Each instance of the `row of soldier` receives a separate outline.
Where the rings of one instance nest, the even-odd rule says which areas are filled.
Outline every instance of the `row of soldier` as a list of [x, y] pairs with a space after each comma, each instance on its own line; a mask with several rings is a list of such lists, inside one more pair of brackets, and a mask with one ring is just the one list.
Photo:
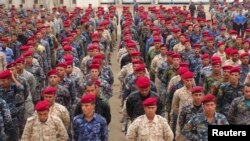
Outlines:
[[[236, 30], [229, 30], [224, 26], [220, 26], [214, 19], [213, 21], [200, 18], [195, 18], [187, 11], [175, 6], [168, 8], [161, 5], [158, 9], [156, 6], [149, 6], [147, 10], [143, 5], [138, 7], [133, 20], [129, 7], [123, 7], [121, 18], [121, 38], [120, 49], [117, 56], [117, 60], [121, 69], [118, 78], [121, 83], [121, 94], [123, 109], [123, 117], [122, 121], [124, 125], [122, 130], [127, 134], [127, 138], [133, 140], [158, 140], [165, 135], [156, 133], [166, 132], [161, 127], [155, 132], [149, 130], [156, 128], [149, 123], [154, 122], [154, 118], [148, 119], [143, 115], [145, 108], [143, 105], [143, 101], [150, 97], [156, 97], [156, 109], [155, 114], [163, 116], [167, 119], [176, 140], [198, 139], [207, 140], [207, 124], [249, 124], [249, 105], [246, 101], [249, 101], [248, 91], [249, 87], [249, 74], [250, 69], [249, 60], [250, 28], [245, 29], [246, 32], [241, 36]], [[203, 105], [201, 104], [203, 95], [205, 93]], [[199, 122], [202, 122], [202, 127], [199, 127]], [[236, 103], [242, 105], [242, 107], [237, 106]], [[215, 30], [219, 34], [213, 34]], [[208, 100], [210, 104], [205, 104]], [[183, 111], [182, 112], [183, 108], [188, 108]], [[210, 114], [207, 114], [208, 110]]]
[[113, 90], [112, 86], [114, 82], [113, 73], [110, 67], [110, 57], [116, 42], [118, 18], [116, 11], [116, 7], [110, 6], [107, 11], [101, 6], [96, 9], [93, 9], [91, 3], [88, 8], [84, 9], [77, 7], [71, 12], [68, 11], [66, 6], [53, 8], [51, 13], [47, 10], [43, 8], [39, 9], [18, 9], [13, 6], [9, 9], [4, 9], [1, 5], [0, 15], [1, 19], [0, 24], [1, 31], [0, 48], [1, 63], [0, 78], [0, 140], [17, 141], [20, 139], [24, 141], [41, 140], [103, 140], [108, 141], [108, 125], [111, 119], [109, 100], [113, 95]]

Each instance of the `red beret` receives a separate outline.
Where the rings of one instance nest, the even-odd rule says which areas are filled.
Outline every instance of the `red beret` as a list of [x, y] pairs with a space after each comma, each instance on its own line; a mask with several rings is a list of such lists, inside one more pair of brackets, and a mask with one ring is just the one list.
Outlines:
[[67, 23], [67, 22], [63, 24], [65, 28], [66, 27], [70, 27], [70, 23]]
[[88, 52], [89, 51], [93, 51], [94, 50], [94, 46], [90, 45], [87, 47]]
[[27, 46], [21, 46], [20, 49], [22, 51], [26, 51], [31, 47], [29, 46], [25, 45]]
[[174, 33], [180, 32], [180, 29], [178, 28], [173, 28], [172, 31]]
[[240, 72], [241, 68], [240, 70], [240, 67], [233, 67], [230, 69], [230, 73], [236, 72]]
[[175, 55], [175, 52], [173, 51], [167, 51], [166, 54], [167, 56], [171, 56], [171, 58], [174, 53]]
[[220, 42], [216, 45], [219, 47], [222, 45], [226, 45], [225, 44], [224, 42]]
[[94, 59], [90, 62], [93, 64], [97, 64], [101, 65], [102, 61], [101, 59]]
[[94, 102], [96, 98], [95, 94], [91, 93], [86, 93], [83, 97], [82, 95], [81, 102], [82, 103], [89, 103]]
[[237, 38], [238, 39], [242, 39], [243, 37], [238, 35]]
[[230, 29], [229, 34], [237, 34], [237, 31], [233, 30], [231, 30]]
[[180, 67], [177, 72], [180, 76], [181, 75], [186, 72], [190, 70], [186, 67]]
[[26, 51], [23, 55], [24, 57], [33, 56], [33, 51]]
[[92, 82], [96, 85], [100, 87], [101, 84], [99, 80], [92, 80]]
[[15, 66], [16, 64], [17, 63], [13, 62], [7, 65], [7, 69], [8, 69]]
[[181, 55], [177, 53], [174, 53], [172, 56], [172, 58], [181, 58]]
[[73, 61], [65, 61], [66, 65], [68, 66], [69, 65], [73, 65]]
[[188, 71], [184, 73], [181, 75], [182, 80], [183, 79], [189, 79], [194, 77], [194, 74], [192, 72]]
[[208, 94], [204, 96], [203, 97], [201, 101], [203, 103], [211, 102], [215, 102], [216, 97], [215, 96], [211, 94]]
[[24, 61], [25, 61], [23, 57], [20, 57], [16, 59], [15, 62], [16, 63], [24, 63]]
[[11, 70], [5, 70], [1, 72], [0, 73], [0, 79], [3, 79], [10, 78], [12, 74], [10, 71]]
[[154, 37], [154, 42], [161, 42], [161, 38], [159, 37]]
[[55, 87], [47, 87], [45, 88], [44, 88], [42, 93], [44, 94], [48, 94], [52, 95], [56, 94], [57, 88]]
[[146, 67], [144, 64], [138, 64], [140, 65], [136, 66], [134, 70], [135, 72], [144, 71]]
[[194, 93], [199, 93], [203, 91], [203, 87], [201, 86], [196, 86], [192, 88], [191, 92]]
[[200, 44], [195, 44], [194, 43], [193, 48], [200, 48]]
[[103, 59], [104, 58], [104, 54], [103, 53], [99, 53], [95, 55], [94, 58], [95, 59]]
[[221, 69], [225, 70], [229, 70], [234, 66], [229, 65], [225, 65], [221, 67], [223, 68]]
[[238, 51], [239, 50], [234, 49], [232, 50], [231, 51], [231, 55], [239, 54]]
[[49, 110], [49, 105], [48, 101], [44, 100], [42, 101], [40, 101], [36, 104], [35, 109], [37, 111], [42, 111]]
[[228, 28], [224, 27], [221, 27], [220, 30], [222, 31], [224, 31]]
[[135, 83], [138, 88], [148, 88], [150, 85], [150, 79], [149, 78], [144, 76], [145, 77], [137, 77], [135, 81]]
[[180, 62], [179, 66], [180, 64], [180, 67], [189, 67], [189, 64], [185, 62]]
[[94, 33], [90, 36], [93, 37], [91, 38], [98, 37], [101, 35], [99, 33]]
[[66, 69], [67, 68], [67, 64], [65, 63], [59, 63], [55, 66], [57, 67], [61, 67]]
[[147, 98], [147, 99], [143, 101], [143, 106], [148, 106], [157, 105], [157, 101], [158, 101], [156, 97], [149, 97], [151, 98]]
[[131, 53], [131, 56], [140, 56], [141, 55], [140, 52], [136, 51], [135, 51]]
[[213, 41], [215, 39], [213, 37], [209, 37], [208, 36], [207, 41]]
[[8, 41], [8, 38], [7, 37], [3, 37], [2, 39], [1, 37], [1, 41], [6, 42]]
[[246, 32], [249, 33], [250, 33], [250, 28], [246, 29]]
[[127, 47], [130, 48], [135, 48], [136, 47], [136, 43], [134, 42], [129, 42], [128, 44], [127, 42]]
[[185, 43], [190, 43], [190, 40], [189, 39], [185, 39], [184, 42]]
[[230, 47], [228, 48], [226, 48], [225, 51], [226, 54], [231, 55], [231, 51], [234, 49]]
[[247, 52], [240, 54], [240, 58], [248, 57], [249, 55], [249, 53]]
[[132, 60], [132, 64], [134, 65], [135, 64], [142, 64], [143, 62], [139, 59], [135, 59], [137, 60]]
[[215, 60], [214, 62], [213, 60], [211, 64], [214, 65], [221, 65], [221, 61], [219, 60]]
[[100, 65], [98, 64], [92, 64], [88, 67], [91, 69], [99, 69], [100, 67]]
[[69, 45], [67, 45], [63, 47], [64, 51], [72, 51], [72, 47]]
[[244, 39], [243, 44], [248, 43], [249, 45], [250, 41], [246, 40], [245, 41]]
[[217, 60], [221, 61], [221, 58], [219, 56], [215, 55], [211, 57], [211, 61], [214, 62], [212, 61], [217, 61]]
[[48, 76], [54, 75], [58, 75], [58, 71], [55, 69], [53, 69], [48, 72]]
[[73, 61], [74, 59], [75, 58], [71, 55], [67, 54], [68, 55], [64, 55], [64, 60], [67, 61]]

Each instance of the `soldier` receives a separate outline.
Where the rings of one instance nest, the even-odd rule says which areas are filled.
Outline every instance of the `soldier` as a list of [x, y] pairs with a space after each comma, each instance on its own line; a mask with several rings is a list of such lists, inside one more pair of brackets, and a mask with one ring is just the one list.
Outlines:
[[249, 48], [250, 50], [250, 40], [244, 40], [243, 43], [242, 49], [240, 50], [239, 51], [240, 54], [245, 53], [245, 52], [250, 53]]
[[138, 91], [135, 92], [131, 94], [130, 95], [127, 99], [126, 106], [127, 113], [131, 120], [132, 121], [139, 116], [144, 114], [143, 107], [142, 108], [142, 103], [146, 98], [150, 97], [154, 97], [158, 99], [157, 104], [158, 109], [157, 110], [157, 114], [162, 115], [163, 113], [163, 104], [157, 93], [150, 91], [150, 79], [146, 77], [138, 77], [135, 83], [138, 90]]
[[178, 28], [173, 28], [172, 31], [172, 35], [170, 35], [167, 37], [167, 41], [166, 42], [169, 46], [168, 45], [168, 50], [174, 51], [173, 50], [174, 46], [179, 43], [179, 41], [180, 29]]
[[174, 132], [176, 136], [176, 140], [178, 140], [180, 132], [179, 127], [178, 120], [179, 114], [181, 111], [181, 107], [188, 104], [192, 103], [192, 96], [191, 92], [193, 79], [194, 76], [193, 73], [188, 71], [181, 75], [182, 79], [184, 82], [184, 86], [181, 88], [175, 91], [173, 98], [170, 115], [170, 126], [173, 131]]
[[204, 54], [206, 53], [210, 55], [210, 56], [214, 56], [212, 55], [217, 51], [214, 47], [214, 40], [213, 42], [214, 38], [212, 37], [208, 37], [206, 41], [207, 43], [205, 47], [204, 45], [201, 49], [201, 53]]
[[[203, 96], [204, 95], [202, 91], [203, 89], [203, 87], [199, 86], [195, 86], [197, 87], [193, 87], [191, 91], [192, 92], [192, 96], [193, 102], [190, 104], [186, 105], [181, 108], [181, 112], [180, 112], [178, 121], [179, 127], [180, 130], [178, 131], [182, 131], [184, 127], [193, 116], [199, 113], [203, 112], [202, 105], [201, 101]], [[180, 133], [180, 139], [185, 140], [181, 132]]]
[[[204, 112], [196, 114], [196, 115], [191, 118], [187, 124], [186, 124], [181, 132], [185, 137], [185, 139], [190, 140], [208, 140], [208, 125], [227, 125], [229, 124], [225, 116], [221, 114], [216, 112], [216, 107], [215, 96], [211, 95], [212, 94], [208, 94], [202, 98], [202, 104], [203, 110]], [[203, 119], [207, 119], [208, 120], [203, 120]]]
[[[100, 82], [98, 81], [90, 81], [88, 82], [87, 83], [85, 89], [85, 93], [89, 93], [94, 95], [96, 96], [95, 107], [95, 111], [96, 113], [101, 115], [102, 116], [106, 119], [108, 126], [111, 121], [111, 117], [110, 108], [108, 101], [105, 98], [101, 96], [100, 90], [99, 86], [100, 88]], [[80, 101], [76, 107], [74, 114], [74, 116], [76, 116], [80, 114], [82, 114], [81, 105]]]
[[237, 32], [234, 30], [230, 30], [229, 33], [229, 37], [227, 41], [226, 42], [226, 48], [230, 47], [234, 47], [235, 45], [235, 41], [237, 37]]
[[241, 60], [241, 65], [239, 66], [241, 70], [240, 77], [240, 81], [242, 84], [247, 76], [248, 72], [250, 72], [249, 57], [249, 53], [248, 52], [244, 52], [246, 53], [242, 53], [240, 56]]
[[191, 35], [190, 38], [191, 45], [193, 45], [197, 43], [198, 44], [200, 44], [202, 36], [201, 37], [200, 27], [198, 25], [194, 25], [194, 31]]
[[74, 138], [76, 141], [89, 140], [97, 140], [108, 141], [108, 129], [106, 120], [100, 115], [96, 113], [95, 114], [94, 108], [95, 110], [95, 104], [96, 96], [93, 94], [91, 94], [87, 93], [86, 95], [82, 97], [81, 102], [81, 108], [83, 112], [83, 114], [80, 114], [74, 117], [73, 122]]
[[0, 100], [0, 140], [4, 141], [5, 139], [6, 141], [6, 134], [10, 134], [8, 130], [8, 128], [13, 126], [10, 110], [8, 105], [5, 100], [4, 101], [1, 97]]
[[181, 34], [179, 37], [179, 41], [181, 41], [173, 47], [173, 52], [174, 50], [177, 54], [178, 53], [185, 49], [185, 47], [186, 35], [185, 34]]
[[218, 50], [213, 56], [219, 56], [220, 57], [222, 62], [225, 62], [226, 60], [225, 46], [225, 43], [224, 42], [220, 42], [217, 44]]
[[202, 66], [202, 61], [200, 53], [200, 46], [199, 44], [195, 44], [193, 45], [194, 51], [194, 53], [189, 56], [188, 55], [188, 59], [187, 61], [189, 65], [189, 70], [194, 73], [195, 83], [198, 84], [200, 83], [198, 83], [199, 79], [199, 71], [201, 70]]
[[218, 43], [222, 42], [226, 42], [228, 39], [226, 36], [226, 29], [227, 31], [226, 27], [221, 27], [220, 30], [220, 35], [216, 36], [215, 39], [215, 45], [219, 46], [218, 45]]
[[222, 80], [221, 69], [221, 61], [219, 60], [215, 61], [214, 61], [210, 64], [212, 64], [212, 74], [205, 76], [204, 83], [204, 93], [211, 93], [211, 88], [212, 84], [216, 82], [216, 81], [220, 81]]
[[56, 99], [56, 94], [57, 88], [55, 87], [48, 87], [44, 88], [42, 92], [42, 96], [44, 100], [48, 101], [50, 109], [49, 107], [49, 115], [58, 117], [62, 121], [64, 125], [66, 130], [68, 130], [70, 125], [70, 118], [68, 110], [64, 106], [60, 104], [55, 101]]
[[7, 64], [8, 64], [14, 61], [13, 59], [14, 55], [13, 50], [7, 46], [8, 42], [7, 44], [8, 40], [8, 38], [6, 37], [2, 38], [1, 39], [1, 44], [0, 51], [4, 53], [6, 57]]
[[59, 85], [60, 79], [58, 75], [58, 71], [54, 69], [52, 70], [50, 70], [48, 74], [48, 80], [49, 86], [54, 87], [58, 88], [57, 89], [57, 94], [56, 92], [57, 97], [56, 98], [56, 102], [57, 102], [62, 105], [66, 107], [68, 110], [69, 112], [71, 105], [70, 94], [68, 89], [64, 87], [60, 84]]
[[16, 106], [17, 102], [16, 99], [18, 96], [18, 94], [24, 94], [22, 93], [23, 89], [23, 85], [20, 84], [16, 79], [12, 73], [8, 70], [3, 70], [5, 71], [0, 72], [0, 98], [1, 98], [6, 101], [6, 102], [8, 105], [9, 106], [12, 119], [13, 126], [6, 128], [8, 129], [5, 129], [9, 131], [7, 135], [8, 136], [8, 140], [14, 141], [18, 141], [19, 137], [19, 127], [18, 129], [19, 123], [17, 117], [18, 111], [16, 110], [18, 110]]
[[33, 74], [29, 72], [26, 70], [25, 69], [25, 63], [24, 65], [25, 59], [21, 57], [20, 57], [18, 58], [17, 58], [15, 62], [16, 64], [17, 75], [22, 77], [26, 79], [28, 82], [30, 90], [30, 92], [32, 96], [32, 97], [33, 104], [37, 104], [35, 103], [40, 100], [40, 93], [36, 93], [36, 80]]
[[226, 83], [220, 87], [217, 97], [217, 101], [216, 101], [218, 106], [217, 107], [217, 111], [222, 113], [227, 117], [228, 117], [228, 113], [230, 106], [230, 105], [234, 98], [235, 98], [239, 97], [243, 95], [243, 87], [244, 87], [242, 83], [240, 81], [239, 83], [240, 75], [240, 68], [238, 67], [234, 67], [230, 69], [230, 78], [228, 83]]
[[231, 52], [231, 56], [232, 56], [230, 60], [226, 60], [224, 64], [233, 66], [237, 66], [241, 65], [241, 62], [239, 58], [239, 54], [237, 49], [232, 49]]
[[228, 120], [230, 124], [237, 125], [249, 125], [250, 121], [249, 118], [245, 118], [250, 116], [249, 110], [246, 110], [244, 109], [248, 109], [249, 105], [250, 93], [250, 85], [249, 83], [245, 83], [243, 91], [244, 95], [240, 97], [234, 99], [231, 104], [230, 107], [228, 114]]
[[132, 42], [127, 43], [127, 46], [128, 50], [127, 48], [128, 53], [129, 54], [127, 54], [122, 57], [121, 57], [120, 61], [121, 59], [120, 64], [120, 69], [127, 64], [132, 61], [131, 58], [130, 54], [135, 51], [136, 51], [136, 43], [134, 41], [130, 41]]
[[191, 2], [189, 6], [189, 10], [191, 14], [192, 17], [194, 17], [196, 9], [196, 7], [194, 3], [195, 2]]
[[[165, 62], [166, 58], [166, 55], [167, 49], [165, 45], [161, 45], [160, 52], [160, 54], [156, 55], [153, 59], [151, 63], [151, 67], [149, 68], [151, 68], [151, 72], [152, 72], [154, 76], [156, 75], [158, 71], [158, 67], [164, 62]], [[158, 92], [160, 89], [160, 87], [161, 83], [159, 78], [157, 77], [155, 77], [155, 81], [154, 79]]]
[[87, 63], [90, 59], [91, 60], [92, 57], [94, 56], [93, 51], [94, 50], [94, 46], [88, 46], [87, 50], [88, 52], [87, 51], [87, 56], [86, 56], [82, 59], [80, 67], [84, 77], [85, 75], [86, 77], [87, 71]]
[[193, 51], [191, 47], [190, 40], [188, 39], [187, 38], [184, 42], [184, 48], [181, 52], [180, 50], [181, 57], [182, 55], [182, 60], [183, 62], [187, 62], [188, 61], [188, 57], [192, 55], [193, 53]]
[[0, 71], [2, 71], [6, 69], [7, 64], [6, 55], [2, 52], [0, 52]]
[[[156, 115], [157, 107], [157, 98], [153, 97], [150, 97], [143, 101], [143, 107], [145, 114], [140, 116], [135, 119], [129, 127], [128, 130], [126, 137], [128, 141], [133, 141], [135, 140], [140, 141], [153, 140], [157, 140], [172, 141], [173, 139], [173, 133], [169, 125], [168, 124], [167, 120], [159, 115]], [[147, 121], [151, 121], [152, 122], [147, 122]], [[152, 123], [153, 121], [154, 123], [154, 124]]]
[[[24, 141], [29, 141], [36, 140], [42, 138], [46, 140], [56, 140], [67, 141], [68, 139], [68, 135], [66, 130], [61, 120], [57, 117], [49, 115], [49, 104], [48, 102], [44, 100], [45, 101], [40, 101], [36, 104], [35, 108], [36, 112], [33, 116], [28, 118], [25, 127], [21, 140]], [[40, 132], [42, 128], [43, 132]]]
[[21, 55], [20, 52], [20, 48], [22, 44], [22, 43], [17, 40], [17, 35], [15, 34], [11, 34], [11, 40], [10, 45], [9, 45], [11, 49], [12, 49], [14, 54], [13, 58], [15, 59]]
[[162, 83], [162, 76], [164, 75], [164, 71], [173, 64], [173, 60], [172, 55], [175, 53], [172, 51], [167, 51], [166, 54], [166, 60], [161, 64], [160, 65], [157, 69], [158, 71], [157, 70], [157, 75], [158, 79], [160, 79]]

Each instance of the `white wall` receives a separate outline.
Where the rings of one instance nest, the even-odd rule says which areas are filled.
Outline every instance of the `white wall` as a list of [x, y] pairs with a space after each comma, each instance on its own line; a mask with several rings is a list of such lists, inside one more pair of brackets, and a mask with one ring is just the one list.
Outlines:
[[99, 5], [99, 0], [77, 0], [77, 1], [76, 5], [82, 7], [88, 7], [88, 4], [91, 3], [92, 5], [92, 7], [98, 7]]

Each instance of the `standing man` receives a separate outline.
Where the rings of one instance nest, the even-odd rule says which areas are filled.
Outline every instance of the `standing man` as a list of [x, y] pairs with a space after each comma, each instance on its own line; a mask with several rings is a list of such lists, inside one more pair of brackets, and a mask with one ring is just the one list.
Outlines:
[[96, 96], [92, 94], [88, 94], [87, 92], [87, 94], [83, 96], [81, 100], [82, 106], [81, 106], [83, 113], [74, 117], [73, 122], [74, 137], [76, 141], [90, 140], [95, 141], [108, 141], [108, 129], [106, 120], [101, 116], [100, 115], [95, 113], [94, 111], [95, 107], [95, 102]]
[[216, 112], [216, 103], [215, 101], [216, 97], [210, 94], [208, 94], [202, 98], [202, 104], [203, 110], [204, 112], [196, 114], [196, 115], [192, 117], [190, 121], [185, 125], [182, 131], [182, 134], [185, 136], [186, 140], [204, 140], [202, 141], [208, 140], [208, 125], [227, 125], [229, 124], [225, 116], [221, 114]]
[[0, 99], [0, 140], [3, 141], [4, 141], [6, 137], [5, 136], [7, 131], [8, 133], [7, 127], [11, 127], [12, 125], [12, 120], [10, 110], [6, 102], [6, 101], [1, 98]]
[[151, 140], [158, 141], [162, 140], [167, 141], [172, 141], [173, 139], [173, 133], [169, 125], [168, 124], [167, 120], [159, 115], [156, 115], [157, 107], [157, 98], [153, 97], [150, 97], [143, 101], [143, 106], [145, 113], [146, 114], [142, 115], [135, 119], [133, 123], [129, 126], [128, 131], [126, 137], [128, 141], [136, 141], [134, 140], [140, 141], [144, 141]]
[[249, 125], [250, 123], [250, 119], [248, 118], [250, 115], [250, 109], [249, 111], [250, 103], [250, 83], [246, 83], [243, 90], [244, 96], [239, 97], [234, 99], [231, 104], [228, 115], [228, 120], [230, 124], [237, 125]]
[[43, 140], [49, 140], [54, 141], [58, 140], [63, 141], [67, 141], [68, 139], [68, 135], [66, 130], [61, 120], [57, 117], [56, 117], [49, 115], [49, 104], [48, 102], [44, 100], [37, 103], [35, 107], [36, 113], [32, 117], [28, 118], [25, 127], [21, 140], [24, 141]]

